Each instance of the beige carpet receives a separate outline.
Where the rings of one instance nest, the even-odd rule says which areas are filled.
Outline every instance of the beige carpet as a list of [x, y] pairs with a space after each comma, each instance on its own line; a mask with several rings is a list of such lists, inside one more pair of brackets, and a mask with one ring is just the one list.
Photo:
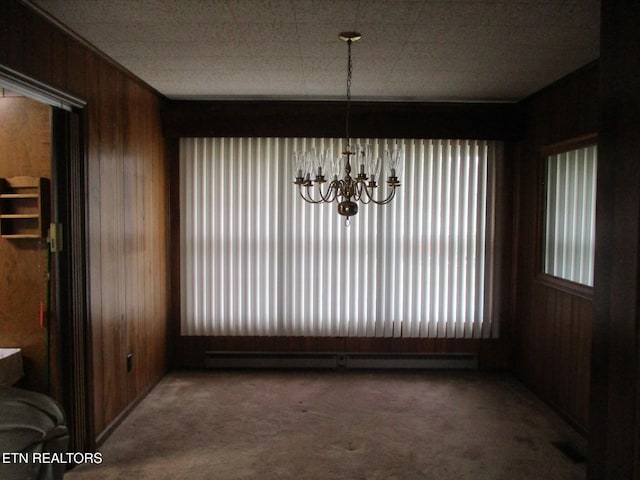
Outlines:
[[67, 473], [65, 479], [75, 480], [126, 479], [144, 480], [177, 479], [435, 479], [439, 480], [484, 479], [525, 480], [584, 479], [586, 465], [571, 460], [551, 443], [555, 441], [579, 440], [571, 429], [516, 381], [507, 375], [472, 372], [357, 372], [305, 371], [192, 371], [171, 373], [148, 395], [100, 449], [104, 462], [100, 465], [82, 465]]

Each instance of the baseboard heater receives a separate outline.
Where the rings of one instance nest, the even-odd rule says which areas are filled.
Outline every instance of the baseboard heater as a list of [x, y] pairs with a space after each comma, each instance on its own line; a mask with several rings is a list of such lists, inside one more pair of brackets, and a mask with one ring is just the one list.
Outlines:
[[330, 353], [284, 352], [241, 352], [207, 351], [205, 355], [205, 368], [276, 368], [359, 369], [478, 369], [477, 355], [460, 353], [444, 354], [382, 354], [360, 353]]

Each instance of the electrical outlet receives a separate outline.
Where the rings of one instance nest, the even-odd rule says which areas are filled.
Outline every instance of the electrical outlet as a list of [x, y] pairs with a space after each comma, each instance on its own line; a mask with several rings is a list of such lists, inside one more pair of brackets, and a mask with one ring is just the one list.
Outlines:
[[133, 354], [131, 353], [129, 353], [126, 358], [127, 366], [127, 372], [131, 372], [132, 371], [133, 361]]

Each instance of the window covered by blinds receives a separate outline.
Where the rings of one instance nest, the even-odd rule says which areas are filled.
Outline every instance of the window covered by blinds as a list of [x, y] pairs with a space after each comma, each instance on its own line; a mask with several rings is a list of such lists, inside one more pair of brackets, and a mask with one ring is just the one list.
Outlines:
[[593, 277], [595, 242], [595, 217], [597, 146], [593, 145], [547, 157], [547, 170], [544, 257], [544, 273], [589, 286], [593, 286]]
[[[491, 320], [489, 298], [490, 283], [489, 258], [491, 254], [494, 160], [501, 146], [495, 142], [444, 140], [397, 140], [406, 150], [401, 175], [402, 184], [393, 202], [386, 206], [364, 205], [346, 228], [335, 204], [311, 205], [300, 199], [289, 160], [293, 152], [326, 147], [337, 156], [344, 148], [342, 139], [224, 138], [183, 138], [180, 145], [181, 257], [181, 331], [183, 335], [259, 335], [391, 337], [440, 337], [475, 338], [498, 336], [498, 326]], [[375, 151], [381, 153], [396, 140], [369, 139], [353, 141], [372, 144]]]

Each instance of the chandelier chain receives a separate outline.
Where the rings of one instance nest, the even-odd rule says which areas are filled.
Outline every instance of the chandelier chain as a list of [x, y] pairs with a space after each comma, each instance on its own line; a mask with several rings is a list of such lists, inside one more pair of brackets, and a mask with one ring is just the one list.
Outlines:
[[349, 147], [350, 141], [350, 133], [349, 128], [351, 96], [352, 70], [352, 64], [351, 49], [352, 41], [350, 38], [347, 42], [348, 46], [348, 55], [347, 78], [347, 103], [346, 126], [347, 148]]

